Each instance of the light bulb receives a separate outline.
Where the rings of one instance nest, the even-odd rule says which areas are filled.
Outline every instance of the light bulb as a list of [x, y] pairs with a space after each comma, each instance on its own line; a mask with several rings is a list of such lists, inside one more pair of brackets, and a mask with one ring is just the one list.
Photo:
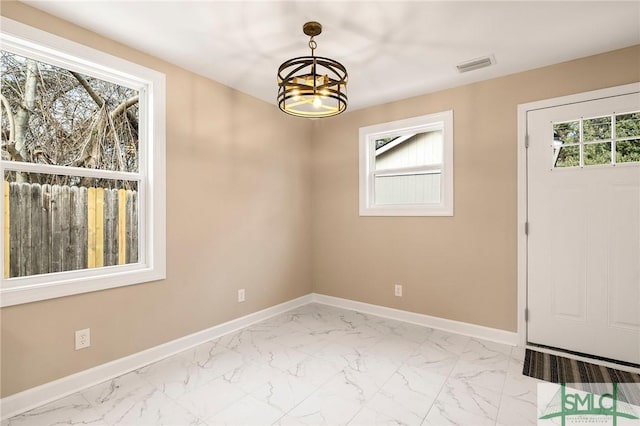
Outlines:
[[313, 105], [316, 108], [320, 108], [322, 105], [321, 97], [317, 96], [314, 98]]
[[300, 100], [300, 93], [298, 89], [294, 89], [292, 92], [294, 102]]

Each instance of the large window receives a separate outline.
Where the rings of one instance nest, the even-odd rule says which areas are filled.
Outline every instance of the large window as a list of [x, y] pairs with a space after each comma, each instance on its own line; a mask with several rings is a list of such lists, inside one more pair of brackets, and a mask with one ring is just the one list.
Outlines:
[[4, 217], [2, 255], [2, 282], [0, 302], [4, 306], [165, 278], [164, 197], [164, 76], [157, 72], [7, 19], [2, 18], [0, 70], [2, 78], [0, 111], [2, 144], [0, 163], [3, 180], [2, 210]]
[[453, 111], [440, 113], [360, 128], [360, 216], [453, 216]]

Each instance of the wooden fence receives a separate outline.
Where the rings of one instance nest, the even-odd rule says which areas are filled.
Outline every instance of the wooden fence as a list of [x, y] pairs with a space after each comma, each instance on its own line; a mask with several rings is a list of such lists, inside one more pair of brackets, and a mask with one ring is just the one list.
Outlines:
[[4, 269], [5, 278], [132, 263], [138, 262], [138, 195], [136, 191], [117, 189], [93, 188], [6, 182], [4, 181], [4, 228], [5, 232]]

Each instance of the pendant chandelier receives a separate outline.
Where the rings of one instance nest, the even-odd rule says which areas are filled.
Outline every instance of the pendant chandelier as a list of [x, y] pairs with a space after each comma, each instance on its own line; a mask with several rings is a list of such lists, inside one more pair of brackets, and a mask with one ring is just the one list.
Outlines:
[[306, 22], [303, 27], [303, 32], [310, 37], [309, 46], [311, 50], [311, 56], [297, 57], [286, 61], [278, 68], [278, 94], [277, 99], [279, 108], [285, 113], [300, 117], [315, 118], [330, 117], [341, 113], [347, 109], [347, 102], [346, 88], [347, 80], [347, 72], [345, 67], [333, 59], [315, 56], [316, 43], [314, 37], [320, 34], [322, 30], [321, 24], [317, 22]]

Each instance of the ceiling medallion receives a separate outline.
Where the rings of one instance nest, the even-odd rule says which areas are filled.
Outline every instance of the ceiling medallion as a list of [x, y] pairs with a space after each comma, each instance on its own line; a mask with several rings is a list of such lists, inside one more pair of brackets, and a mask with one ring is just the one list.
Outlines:
[[277, 100], [279, 108], [284, 112], [296, 116], [310, 118], [320, 118], [333, 116], [344, 112], [347, 106], [346, 84], [348, 79], [346, 68], [338, 62], [329, 58], [315, 56], [316, 43], [314, 37], [322, 33], [322, 25], [317, 22], [306, 22], [303, 27], [303, 32], [310, 37], [309, 44], [311, 51], [311, 56], [297, 57], [286, 61], [278, 68], [278, 93]]

